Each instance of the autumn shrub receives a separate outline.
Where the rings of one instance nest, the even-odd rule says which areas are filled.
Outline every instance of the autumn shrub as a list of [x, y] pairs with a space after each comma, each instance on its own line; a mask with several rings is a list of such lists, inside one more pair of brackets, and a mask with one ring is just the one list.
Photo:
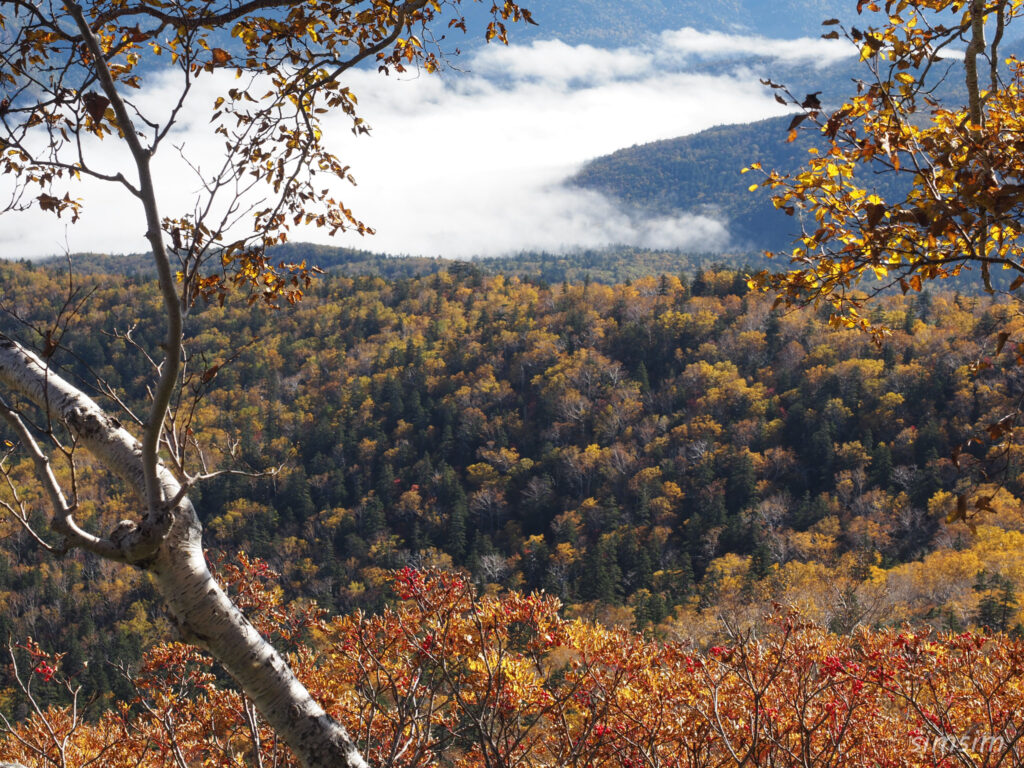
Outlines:
[[[355, 735], [373, 766], [646, 766], [1014, 766], [1022, 764], [1019, 712], [1024, 711], [1024, 644], [1009, 636], [892, 629], [837, 635], [780, 607], [753, 630], [731, 632], [721, 644], [700, 648], [559, 616], [560, 602], [544, 593], [481, 594], [462, 574], [406, 568], [387, 575], [396, 602], [383, 612], [328, 618], [312, 604], [283, 604], [272, 571], [259, 561], [243, 558], [222, 570], [257, 625], [278, 635], [305, 684]], [[222, 766], [295, 764], [249, 703], [226, 683], [209, 659], [188, 646], [173, 643], [154, 646], [131, 676], [136, 698], [84, 717], [80, 704], [34, 708], [22, 722], [3, 722], [0, 756], [34, 766]], [[74, 692], [76, 670], [63, 669], [60, 657], [32, 645], [35, 667], [18, 671], [20, 691], [34, 702], [41, 686], [60, 686]]]

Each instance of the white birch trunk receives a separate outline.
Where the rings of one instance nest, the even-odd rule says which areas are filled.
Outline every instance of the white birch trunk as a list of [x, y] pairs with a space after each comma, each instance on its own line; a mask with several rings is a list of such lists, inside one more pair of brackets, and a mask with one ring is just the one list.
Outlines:
[[[174, 508], [141, 514], [141, 524], [123, 520], [108, 538], [94, 537], [64, 523], [57, 509], [53, 527], [73, 544], [109, 558], [133, 564], [150, 573], [170, 617], [186, 640], [204, 649], [219, 661], [307, 768], [363, 768], [367, 766], [345, 729], [326, 714], [297, 678], [277, 651], [263, 638], [226, 595], [210, 573], [201, 547], [201, 526], [187, 495]], [[90, 398], [49, 369], [41, 359], [12, 340], [0, 335], [0, 387], [32, 401], [54, 421], [64, 423], [105, 468], [123, 478], [136, 492], [141, 507], [145, 508], [145, 482], [141, 443]], [[178, 497], [181, 487], [170, 471], [158, 463], [157, 469], [165, 500]]]

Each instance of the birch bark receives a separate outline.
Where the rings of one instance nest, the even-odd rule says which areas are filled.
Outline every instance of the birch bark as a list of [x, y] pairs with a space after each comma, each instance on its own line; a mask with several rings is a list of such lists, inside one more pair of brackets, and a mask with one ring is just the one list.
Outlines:
[[[72, 543], [111, 559], [129, 563], [149, 572], [169, 615], [186, 640], [210, 652], [224, 667], [307, 768], [337, 767], [364, 768], [367, 764], [344, 728], [329, 717], [303, 686], [277, 651], [260, 635], [219, 586], [209, 570], [201, 547], [201, 526], [191, 502], [172, 473], [157, 461], [154, 468], [164, 499], [178, 500], [171, 508], [164, 505], [156, 515], [142, 514], [143, 525], [123, 520], [107, 538], [94, 537], [68, 525], [69, 509], [55, 510], [54, 528]], [[15, 392], [45, 411], [48, 419], [65, 424], [72, 434], [105, 468], [121, 477], [144, 501], [146, 494], [142, 444], [89, 397], [51, 370], [42, 359], [13, 340], [0, 335], [0, 383], [7, 393]], [[148, 545], [156, 530], [158, 542], [154, 549]], [[152, 529], [146, 529], [146, 519], [154, 517]]]

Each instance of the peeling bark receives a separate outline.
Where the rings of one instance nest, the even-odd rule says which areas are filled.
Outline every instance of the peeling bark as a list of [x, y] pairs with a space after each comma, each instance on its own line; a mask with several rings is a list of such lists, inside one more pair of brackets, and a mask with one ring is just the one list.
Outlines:
[[[123, 520], [106, 539], [97, 538], [91, 547], [77, 541], [71, 542], [112, 559], [132, 564], [149, 572], [171, 618], [186, 640], [208, 651], [223, 665], [271, 726], [283, 737], [306, 768], [368, 767], [345, 729], [326, 714], [279, 655], [237, 608], [212, 576], [201, 547], [201, 524], [187, 495], [173, 507], [145, 511], [139, 522]], [[7, 337], [0, 336], [0, 385], [34, 402], [51, 420], [65, 424], [102, 465], [125, 480], [145, 507], [146, 488], [142, 447], [139, 441], [93, 400], [49, 369], [39, 357]], [[157, 473], [165, 500], [179, 497], [181, 486], [169, 470], [157, 462]]]

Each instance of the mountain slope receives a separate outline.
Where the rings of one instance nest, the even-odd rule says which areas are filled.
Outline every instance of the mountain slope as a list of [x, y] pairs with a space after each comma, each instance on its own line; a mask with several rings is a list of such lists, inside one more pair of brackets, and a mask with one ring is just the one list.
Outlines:
[[814, 138], [810, 133], [804, 133], [793, 143], [786, 143], [786, 129], [790, 117], [781, 117], [748, 124], [720, 126], [692, 135], [627, 148], [589, 162], [569, 183], [584, 188], [599, 191], [638, 211], [658, 215], [697, 211], [711, 212], [729, 220], [734, 242], [742, 248], [757, 249], [781, 247], [799, 231], [796, 222], [773, 208], [766, 190], [749, 191], [750, 178], [741, 175], [741, 169], [753, 162], [762, 162], [766, 168], [795, 169], [804, 161]]

